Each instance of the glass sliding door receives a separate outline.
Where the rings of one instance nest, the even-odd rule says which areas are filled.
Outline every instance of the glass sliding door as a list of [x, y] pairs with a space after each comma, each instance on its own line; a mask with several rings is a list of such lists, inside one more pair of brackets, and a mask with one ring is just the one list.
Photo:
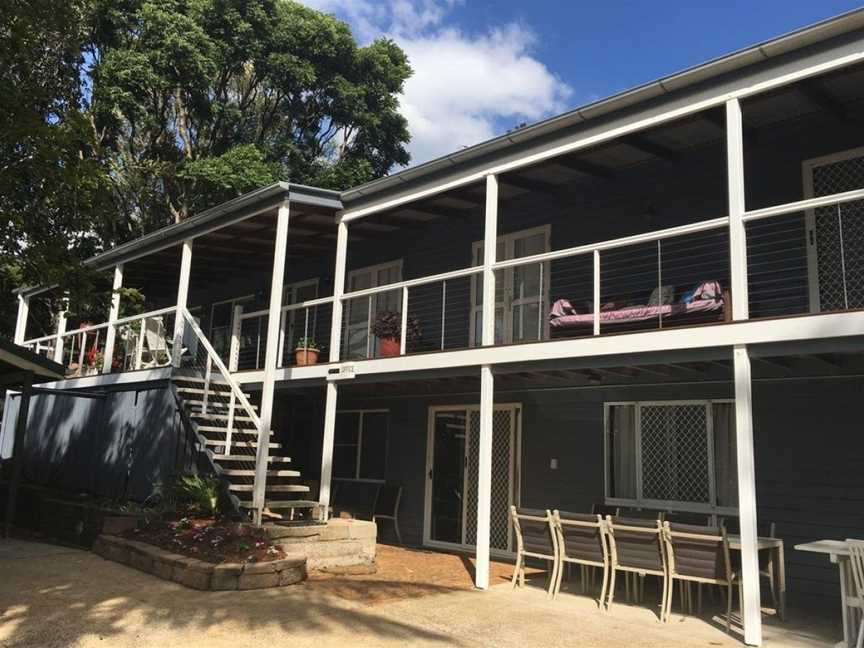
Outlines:
[[[480, 412], [477, 406], [449, 406], [430, 408], [427, 465], [426, 541], [430, 544], [447, 545], [462, 548], [472, 548], [476, 545], [479, 426]], [[518, 449], [520, 410], [519, 405], [496, 405], [493, 414], [492, 484], [490, 516], [490, 548], [499, 553], [512, 552], [512, 531], [508, 508], [518, 501], [519, 454]]]

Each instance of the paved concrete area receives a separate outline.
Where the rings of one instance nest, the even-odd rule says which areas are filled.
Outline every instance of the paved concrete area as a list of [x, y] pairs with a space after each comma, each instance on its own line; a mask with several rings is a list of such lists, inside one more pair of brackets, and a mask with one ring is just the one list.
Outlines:
[[[281, 646], [326, 648], [340, 646], [451, 646], [550, 647], [567, 646], [615, 648], [709, 646], [741, 646], [740, 640], [721, 631], [718, 623], [674, 614], [672, 622], [663, 626], [649, 607], [618, 605], [609, 613], [600, 612], [587, 596], [564, 594], [551, 603], [536, 586], [513, 592], [504, 584], [482, 593], [429, 583], [418, 592], [418, 582], [411, 583], [412, 595], [368, 605], [360, 598], [336, 596], [314, 581], [282, 589], [241, 592], [196, 592], [105, 560], [89, 552], [17, 540], [0, 541], [0, 647], [103, 647], [200, 646], [208, 648], [243, 648], [247, 646]], [[827, 645], [827, 640], [837, 641], [836, 623], [823, 621], [819, 625], [773, 626], [766, 629], [766, 646], [805, 648]], [[373, 586], [398, 589], [406, 584], [379, 578]]]

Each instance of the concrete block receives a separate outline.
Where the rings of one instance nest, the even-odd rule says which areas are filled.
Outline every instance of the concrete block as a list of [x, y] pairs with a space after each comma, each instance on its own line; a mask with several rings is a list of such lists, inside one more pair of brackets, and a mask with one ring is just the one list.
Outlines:
[[202, 590], [206, 590], [210, 589], [210, 583], [212, 575], [212, 564], [208, 570], [202, 570], [190, 563], [197, 563], [208, 564], [192, 559], [185, 558], [175, 562], [172, 576], [172, 580], [185, 586], [195, 589]]
[[239, 576], [237, 590], [249, 590], [275, 587], [279, 586], [281, 577], [280, 573], [275, 572], [261, 573], [248, 573], [245, 571]]
[[259, 574], [274, 573], [278, 571], [278, 561], [269, 561], [267, 562], [253, 562], [245, 563], [243, 570], [243, 574]]
[[280, 586], [288, 586], [305, 580], [307, 576], [306, 564], [304, 560], [302, 564], [289, 566], [277, 573], [279, 577], [278, 584]]
[[158, 577], [169, 581], [173, 580], [174, 560], [168, 561], [158, 559], [154, 559], [152, 563], [152, 574]]
[[373, 522], [361, 520], [353, 520], [352, 524], [348, 525], [349, 537], [353, 539], [377, 539], [377, 524]]
[[239, 578], [243, 571], [243, 565], [239, 563], [222, 563], [224, 564], [215, 565], [213, 569], [210, 586], [213, 591], [237, 590], [239, 583]]
[[139, 518], [132, 516], [105, 516], [102, 521], [102, 534], [118, 534], [133, 530], [138, 527]]
[[348, 539], [350, 536], [348, 525], [353, 521], [342, 519], [331, 519], [322, 530], [319, 537], [320, 540], [325, 542]]

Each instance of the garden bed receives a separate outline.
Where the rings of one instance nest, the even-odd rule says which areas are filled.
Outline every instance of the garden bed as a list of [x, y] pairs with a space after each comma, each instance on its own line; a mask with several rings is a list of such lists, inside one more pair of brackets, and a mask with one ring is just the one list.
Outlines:
[[268, 562], [285, 558], [286, 554], [280, 545], [272, 543], [263, 530], [246, 523], [218, 519], [211, 517], [182, 517], [178, 519], [149, 519], [137, 528], [121, 534], [124, 538], [150, 544], [165, 550], [213, 564], [230, 563], [253, 563]]
[[305, 556], [290, 556], [262, 561], [213, 563], [167, 551], [155, 545], [119, 536], [100, 535], [94, 544], [94, 552], [106, 559], [126, 565], [138, 570], [194, 589], [219, 591], [260, 589], [286, 586], [303, 581], [307, 576]]

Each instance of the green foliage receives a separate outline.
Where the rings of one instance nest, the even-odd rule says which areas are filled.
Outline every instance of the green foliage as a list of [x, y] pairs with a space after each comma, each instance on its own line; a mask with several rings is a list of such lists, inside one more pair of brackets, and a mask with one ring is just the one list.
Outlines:
[[316, 350], [320, 351], [321, 347], [314, 338], [299, 338], [295, 345], [295, 349], [302, 350]]
[[[287, 0], [10, 0], [0, 14], [0, 259], [0, 288], [6, 295], [15, 286], [58, 283], [80, 312], [103, 312], [111, 291], [81, 262], [93, 254], [278, 179], [342, 189], [379, 177], [395, 166], [409, 163], [407, 123], [398, 110], [398, 97], [411, 71], [406, 56], [394, 42], [382, 39], [360, 48], [345, 22]], [[0, 326], [11, 334], [15, 300], [1, 299]]]
[[177, 478], [174, 488], [174, 496], [178, 504], [184, 505], [197, 512], [204, 515], [216, 515], [220, 509], [220, 488], [218, 480], [213, 476], [184, 475]]

